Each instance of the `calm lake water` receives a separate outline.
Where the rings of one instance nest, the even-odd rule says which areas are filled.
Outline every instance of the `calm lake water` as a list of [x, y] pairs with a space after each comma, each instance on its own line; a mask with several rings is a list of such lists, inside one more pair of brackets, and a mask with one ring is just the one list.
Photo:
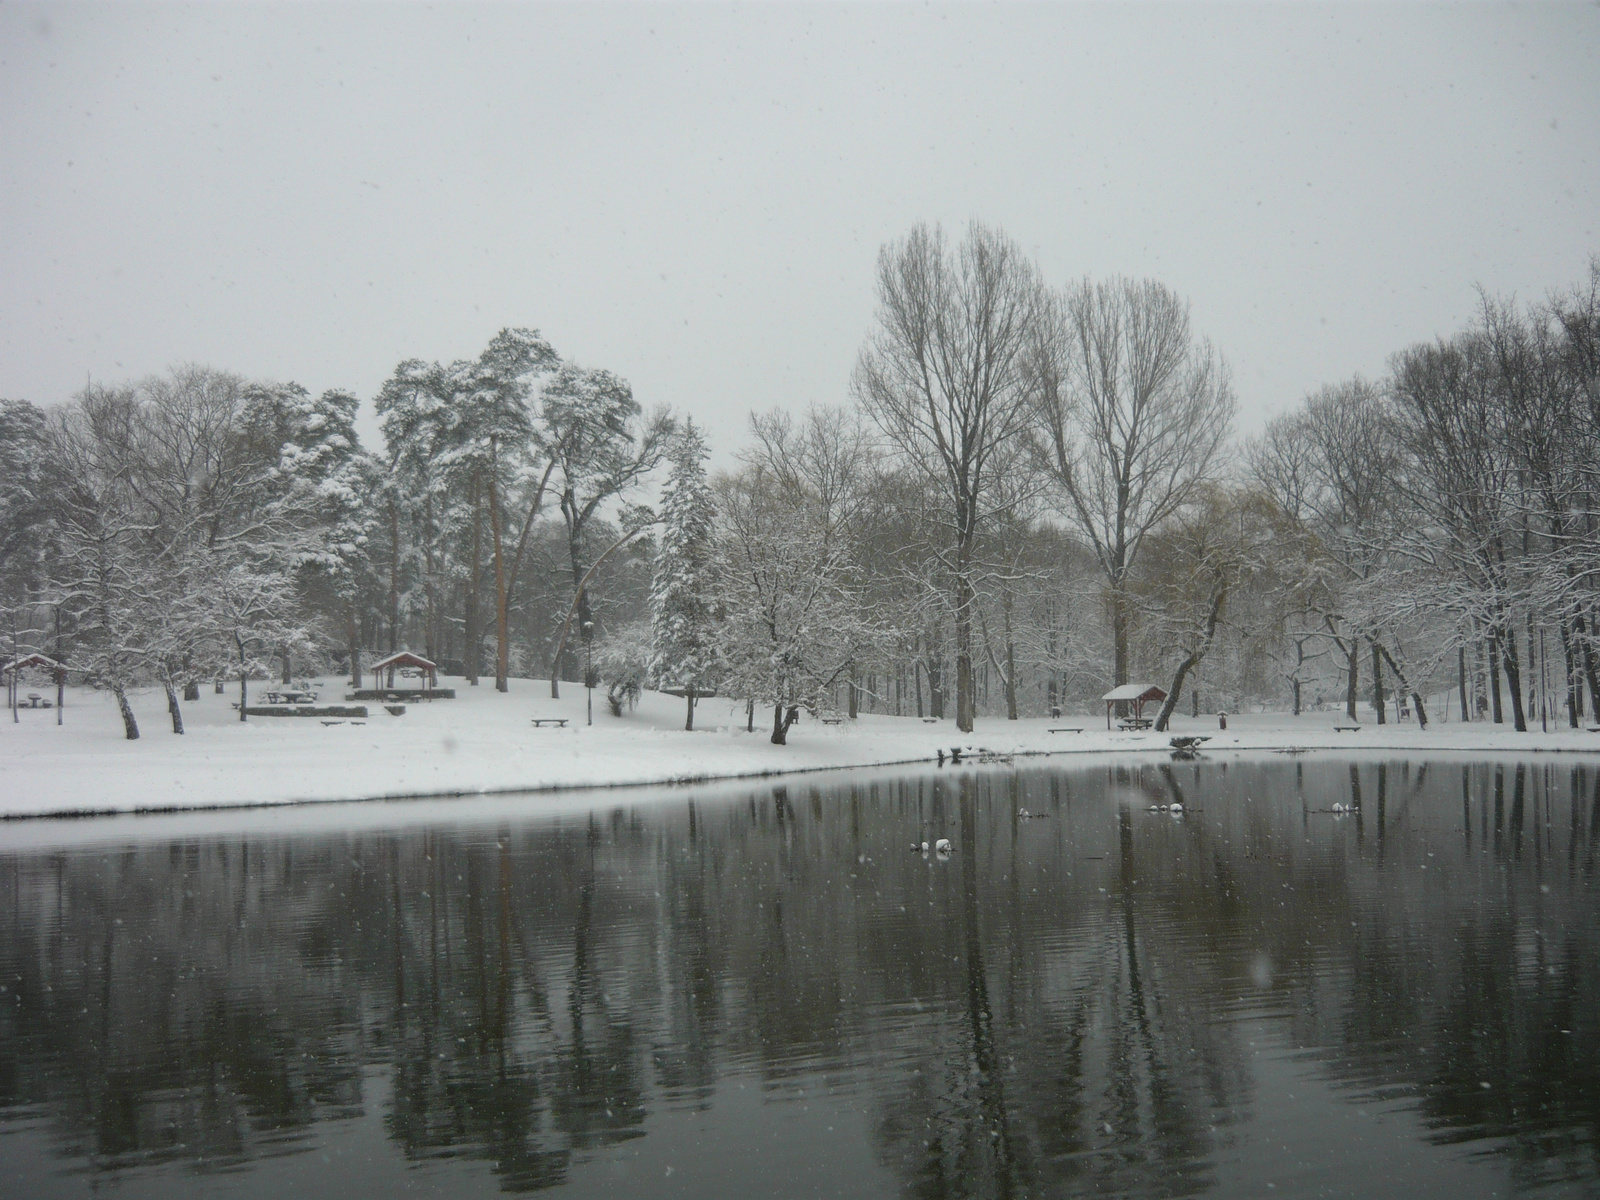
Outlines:
[[[1276, 758], [1069, 769], [998, 769], [668, 794], [659, 801], [542, 816], [539, 796], [479, 825], [438, 807], [433, 825], [181, 836], [182, 821], [96, 845], [89, 826], [73, 827], [76, 844], [21, 850], [22, 826], [0, 827], [0, 1194], [29, 1196], [471, 1196], [540, 1191], [589, 1196], [1594, 1196], [1600, 1188], [1600, 772], [1563, 761], [1480, 763]], [[948, 858], [908, 848], [943, 835], [955, 844]]]

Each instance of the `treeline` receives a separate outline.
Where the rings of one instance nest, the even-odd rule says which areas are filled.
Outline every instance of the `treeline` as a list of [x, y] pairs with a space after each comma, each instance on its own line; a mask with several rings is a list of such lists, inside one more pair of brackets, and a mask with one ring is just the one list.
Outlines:
[[1469, 329], [1396, 354], [1387, 377], [1325, 386], [1246, 444], [1233, 435], [1235, 403], [1225, 358], [1190, 326], [1187, 304], [1157, 281], [1084, 281], [1055, 289], [1002, 233], [975, 223], [957, 243], [924, 226], [879, 253], [876, 316], [842, 405], [753, 414], [736, 469], [707, 477], [705, 432], [663, 409], [646, 413], [623, 378], [565, 361], [534, 330], [505, 329], [474, 360], [401, 363], [374, 399], [384, 446], [363, 448], [353, 425], [359, 400], [187, 366], [132, 385], [92, 385], [61, 407], [0, 403], [0, 565], [15, 650], [42, 649], [120, 699], [129, 736], [138, 736], [126, 691], [160, 683], [181, 732], [180, 694], [213, 680], [343, 670], [358, 684], [373, 654], [409, 647], [468, 680], [529, 675], [604, 685], [618, 714], [646, 686], [683, 694], [691, 727], [698, 696], [732, 696], [780, 742], [800, 710], [953, 716], [967, 730], [981, 713], [1014, 717], [1081, 705], [1113, 684], [1146, 677], [1168, 690], [1162, 725], [1178, 707], [1309, 706], [1405, 703], [1427, 719], [1426, 697], [1448, 687], [1467, 717], [1578, 722], [1599, 699], [1595, 472], [1600, 469], [1600, 259], [1585, 286], [1527, 306], [1485, 297]]

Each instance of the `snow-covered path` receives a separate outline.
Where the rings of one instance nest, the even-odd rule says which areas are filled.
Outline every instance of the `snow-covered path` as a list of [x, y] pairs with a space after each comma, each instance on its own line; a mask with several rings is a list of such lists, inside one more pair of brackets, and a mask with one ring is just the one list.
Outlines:
[[[961, 736], [952, 722], [870, 715], [834, 726], [805, 719], [791, 731], [788, 747], [771, 746], [759, 712], [755, 734], [744, 733], [744, 712], [725, 701], [701, 701], [694, 733], [683, 732], [683, 701], [647, 692], [637, 711], [614, 719], [597, 694], [594, 727], [584, 727], [584, 690], [564, 684], [562, 700], [551, 700], [547, 682], [517, 679], [503, 696], [488, 683], [473, 690], [450, 678], [459, 699], [412, 705], [398, 718], [373, 705], [366, 725], [324, 725], [316, 719], [253, 718], [242, 725], [230, 705], [237, 690], [184, 704], [186, 735], [172, 735], [162, 693], [153, 690], [133, 697], [143, 737], [128, 743], [110, 697], [70, 688], [64, 726], [56, 726], [54, 710], [23, 710], [18, 723], [0, 713], [0, 815], [19, 816], [523, 791], [743, 777], [869, 765], [931, 762], [938, 750], [965, 744], [1008, 754], [1152, 753], [1166, 750], [1169, 734], [1107, 732], [1103, 716], [980, 721], [975, 735]], [[1207, 753], [1283, 749], [1500, 753], [1577, 752], [1600, 758], [1600, 732], [1521, 733], [1487, 724], [1434, 723], [1424, 732], [1411, 722], [1336, 732], [1342, 713], [1233, 715], [1224, 733], [1214, 717], [1176, 718], [1172, 733], [1208, 733]], [[532, 728], [531, 717], [567, 717], [567, 729]], [[321, 693], [337, 702], [344, 688], [334, 680]], [[1082, 733], [1049, 733], [1049, 729], [1082, 726]]]

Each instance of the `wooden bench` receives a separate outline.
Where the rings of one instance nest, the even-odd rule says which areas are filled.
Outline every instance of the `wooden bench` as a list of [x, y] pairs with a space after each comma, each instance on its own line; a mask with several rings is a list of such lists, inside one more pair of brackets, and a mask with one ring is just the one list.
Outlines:
[[1048, 729], [1048, 733], [1059, 733], [1063, 732], [1080, 733], [1083, 731], [1082, 727], [1052, 727]]
[[839, 725], [843, 723], [844, 718], [840, 717], [822, 717], [821, 722], [826, 725]]
[[937, 723], [938, 718], [928, 717], [921, 718], [923, 723]]
[[563, 728], [568, 724], [568, 718], [531, 718], [532, 725], [537, 728], [542, 728], [548, 725]]
[[1359, 731], [1362, 726], [1354, 724], [1335, 724], [1333, 727], [1335, 731], [1339, 732], [1354, 731]]

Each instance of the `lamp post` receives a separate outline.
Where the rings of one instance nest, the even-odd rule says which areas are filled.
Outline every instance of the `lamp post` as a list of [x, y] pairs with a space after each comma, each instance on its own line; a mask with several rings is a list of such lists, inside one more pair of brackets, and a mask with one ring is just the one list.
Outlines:
[[586, 671], [585, 680], [587, 695], [587, 713], [586, 724], [592, 727], [592, 702], [594, 679], [592, 648], [594, 625], [592, 621], [587, 620], [582, 623], [581, 632], [586, 651]]

